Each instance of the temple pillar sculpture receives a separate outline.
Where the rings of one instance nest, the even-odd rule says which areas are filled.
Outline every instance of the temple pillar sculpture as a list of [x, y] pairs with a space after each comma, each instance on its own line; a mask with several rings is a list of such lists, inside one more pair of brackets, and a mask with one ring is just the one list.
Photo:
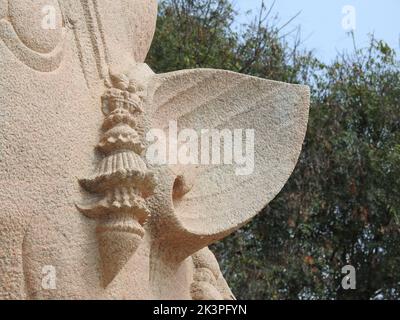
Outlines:
[[[200, 69], [156, 74], [144, 62], [153, 37], [157, 14], [157, 0], [36, 0], [0, 0], [0, 299], [235, 299], [209, 247], [246, 224], [278, 194], [293, 171], [302, 147], [308, 121], [309, 87], [266, 80], [222, 70]], [[202, 161], [182, 163], [169, 151], [182, 147], [183, 142], [174, 142], [174, 135], [186, 130], [186, 137], [198, 133], [199, 150], [211, 142], [202, 139], [204, 132], [225, 132], [225, 139], [219, 140], [221, 151], [252, 154], [245, 162]], [[165, 133], [166, 163], [152, 161], [154, 145], [162, 142], [153, 133]], [[53, 13], [54, 23], [51, 29], [43, 27], [43, 18]]]

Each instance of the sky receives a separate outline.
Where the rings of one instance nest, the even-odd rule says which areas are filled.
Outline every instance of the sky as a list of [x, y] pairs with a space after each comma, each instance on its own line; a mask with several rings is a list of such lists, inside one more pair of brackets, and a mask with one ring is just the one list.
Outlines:
[[[295, 27], [300, 26], [303, 43], [303, 47], [314, 50], [315, 54], [325, 62], [331, 61], [339, 51], [350, 51], [354, 48], [353, 41], [347, 32], [354, 30], [356, 46], [362, 48], [368, 44], [368, 34], [374, 33], [376, 38], [384, 40], [393, 48], [400, 52], [400, 0], [275, 0], [273, 13], [278, 14], [281, 26], [300, 11], [299, 15], [285, 30], [289, 31]], [[253, 10], [254, 14], [259, 10], [262, 0], [232, 0], [236, 9], [240, 12], [240, 22], [247, 22], [253, 15], [246, 15], [247, 10]], [[265, 0], [267, 5], [271, 5], [274, 0]]]

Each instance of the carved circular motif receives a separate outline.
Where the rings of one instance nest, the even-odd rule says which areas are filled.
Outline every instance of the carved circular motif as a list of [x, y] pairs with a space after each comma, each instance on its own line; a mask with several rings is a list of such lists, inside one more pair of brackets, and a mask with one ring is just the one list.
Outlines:
[[22, 42], [29, 48], [37, 52], [44, 53], [49, 53], [55, 49], [62, 39], [63, 17], [57, 0], [11, 0], [9, 3], [9, 13], [10, 19], [15, 31]]

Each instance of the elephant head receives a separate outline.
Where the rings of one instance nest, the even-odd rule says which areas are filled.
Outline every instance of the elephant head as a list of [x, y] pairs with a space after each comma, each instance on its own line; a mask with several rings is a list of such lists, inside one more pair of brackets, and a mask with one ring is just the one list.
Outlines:
[[[267, 80], [221, 70], [201, 69], [155, 74], [144, 62], [154, 34], [157, 12], [157, 0], [40, 0], [33, 3], [27, 0], [0, 0], [0, 124], [1, 139], [0, 156], [0, 260], [1, 294], [6, 297], [141, 297], [133, 295], [131, 286], [142, 286], [140, 273], [148, 273], [150, 290], [146, 297], [183, 297], [169, 294], [172, 282], [181, 280], [195, 283], [179, 292], [192, 291], [192, 297], [230, 297], [231, 293], [206, 247], [245, 225], [277, 195], [293, 171], [300, 153], [308, 121], [309, 91], [307, 87]], [[243, 145], [251, 147], [247, 163], [231, 161], [190, 161], [183, 163], [168, 156], [164, 162], [153, 163], [150, 152], [161, 139], [152, 133], [164, 134], [166, 151], [175, 146], [179, 153], [185, 143], [173, 140], [171, 125], [176, 132], [197, 133], [198, 155], [203, 151], [201, 141], [217, 142], [204, 137], [204, 132], [224, 132], [224, 139], [217, 140], [220, 150], [243, 157]], [[40, 291], [40, 275], [43, 265], [53, 265], [62, 270], [59, 277], [64, 284], [59, 291]], [[242, 130], [248, 130], [249, 135], [237, 135]], [[241, 170], [247, 164], [251, 170]]]

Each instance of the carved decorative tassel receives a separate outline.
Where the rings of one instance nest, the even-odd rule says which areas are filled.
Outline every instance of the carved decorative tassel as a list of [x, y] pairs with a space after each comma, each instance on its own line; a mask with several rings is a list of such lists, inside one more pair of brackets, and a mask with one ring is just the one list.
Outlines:
[[143, 114], [141, 92], [134, 83], [130, 83], [123, 75], [119, 76], [111, 75], [112, 84], [102, 98], [103, 111], [106, 117], [102, 128], [104, 132], [97, 147], [104, 156], [92, 177], [80, 180], [81, 186], [87, 191], [97, 196], [90, 204], [79, 206], [79, 210], [88, 217], [98, 220], [97, 233], [99, 244], [99, 250], [102, 262], [104, 286], [107, 286], [121, 270], [135, 252], [143, 238], [145, 233], [143, 226], [149, 217], [150, 213], [146, 205], [146, 198], [152, 194], [155, 185], [153, 175], [148, 169], [141, 156], [144, 150], [142, 139], [138, 132], [137, 123], [138, 116]]

